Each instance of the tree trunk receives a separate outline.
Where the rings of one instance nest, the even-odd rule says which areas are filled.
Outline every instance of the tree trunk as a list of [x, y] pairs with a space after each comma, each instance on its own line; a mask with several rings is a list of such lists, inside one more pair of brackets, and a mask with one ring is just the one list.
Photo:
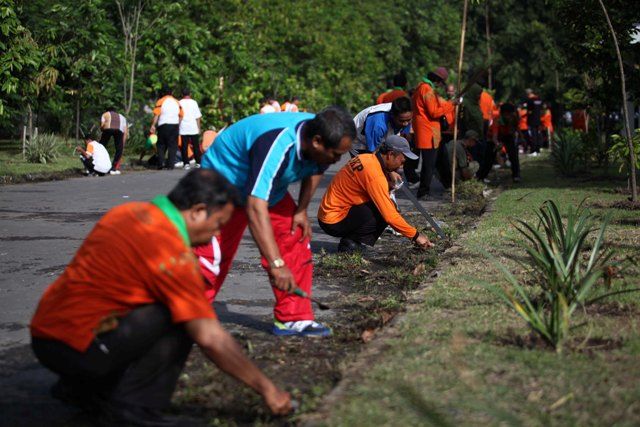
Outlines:
[[[457, 87], [456, 91], [459, 93], [461, 88], [461, 82], [462, 68], [464, 53], [465, 36], [468, 10], [468, 0], [464, 0], [463, 14], [462, 21], [460, 44], [459, 60], [458, 64]], [[452, 179], [451, 190], [451, 199], [452, 203], [455, 203], [455, 195], [456, 163], [456, 152], [458, 128], [458, 119], [459, 105], [456, 105], [454, 119], [453, 146], [451, 165]]]
[[638, 202], [638, 197], [636, 175], [636, 163], [635, 152], [633, 143], [631, 130], [629, 124], [629, 115], [627, 101], [626, 82], [624, 72], [624, 67], [620, 50], [616, 34], [611, 22], [609, 15], [605, 6], [603, 0], [599, 0], [602, 9], [612, 36], [617, 56], [620, 74], [621, 82], [622, 101], [625, 126], [625, 132], [629, 150], [629, 168], [631, 184], [631, 198], [633, 202]]
[[486, 36], [487, 58], [487, 81], [488, 89], [492, 91], [492, 68], [491, 64], [492, 58], [491, 40], [490, 25], [490, 0], [486, 0], [485, 5], [485, 32]]
[[80, 139], [80, 95], [79, 92], [76, 101], [76, 122], [75, 139], [78, 140]]

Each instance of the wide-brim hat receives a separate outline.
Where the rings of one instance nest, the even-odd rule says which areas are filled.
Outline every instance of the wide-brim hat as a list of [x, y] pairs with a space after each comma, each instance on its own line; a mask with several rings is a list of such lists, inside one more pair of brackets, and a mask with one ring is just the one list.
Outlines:
[[449, 74], [446, 68], [444, 67], [438, 67], [427, 74], [429, 75], [427, 76], [434, 76], [444, 82], [446, 82], [448, 78], [448, 74]]

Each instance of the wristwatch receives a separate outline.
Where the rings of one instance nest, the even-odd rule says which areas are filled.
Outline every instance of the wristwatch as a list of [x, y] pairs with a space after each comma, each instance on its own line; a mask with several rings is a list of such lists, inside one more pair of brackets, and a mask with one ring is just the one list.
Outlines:
[[280, 258], [276, 258], [270, 263], [270, 267], [273, 268], [280, 268], [285, 266], [285, 264], [284, 260]]

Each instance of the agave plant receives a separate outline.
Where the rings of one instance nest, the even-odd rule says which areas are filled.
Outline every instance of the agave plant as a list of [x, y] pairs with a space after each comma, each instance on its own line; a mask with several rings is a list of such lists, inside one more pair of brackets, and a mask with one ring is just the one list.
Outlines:
[[36, 136], [26, 143], [26, 157], [29, 162], [34, 163], [40, 163], [45, 164], [55, 160], [58, 156], [58, 151], [61, 144], [59, 138], [53, 134], [42, 133]]
[[554, 135], [554, 139], [551, 154], [551, 159], [554, 166], [562, 175], [571, 176], [575, 174], [584, 161], [583, 154], [583, 137], [581, 132], [571, 129], [563, 129]]
[[[598, 292], [594, 285], [612, 265], [613, 251], [604, 247], [604, 235], [609, 221], [606, 217], [599, 226], [595, 226], [596, 218], [580, 204], [577, 208], [570, 207], [564, 222], [555, 202], [548, 200], [536, 212], [539, 222], [536, 227], [519, 219], [513, 224], [525, 239], [520, 244], [529, 256], [524, 264], [535, 272], [534, 280], [542, 290], [540, 296], [534, 300], [524, 284], [522, 283], [492, 256], [487, 254], [502, 272], [509, 284], [508, 288], [487, 284], [482, 284], [518, 313], [529, 325], [537, 333], [558, 351], [562, 351], [562, 344], [569, 334], [571, 317], [575, 311], [593, 301], [622, 292], [636, 291], [635, 289], [601, 294], [596, 296]], [[593, 232], [597, 232], [594, 239], [589, 238]], [[590, 251], [586, 248], [592, 243]]]

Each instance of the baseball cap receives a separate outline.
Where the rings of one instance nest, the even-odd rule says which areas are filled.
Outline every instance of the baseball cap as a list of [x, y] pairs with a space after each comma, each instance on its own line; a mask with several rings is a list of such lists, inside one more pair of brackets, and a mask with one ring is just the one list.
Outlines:
[[414, 160], [418, 159], [418, 156], [412, 152], [408, 142], [405, 138], [397, 135], [392, 135], [388, 137], [383, 143], [388, 149], [392, 151], [401, 152], [405, 157], [409, 159]]
[[464, 136], [464, 139], [470, 139], [479, 140], [479, 136], [477, 132], [474, 130], [467, 130]]

